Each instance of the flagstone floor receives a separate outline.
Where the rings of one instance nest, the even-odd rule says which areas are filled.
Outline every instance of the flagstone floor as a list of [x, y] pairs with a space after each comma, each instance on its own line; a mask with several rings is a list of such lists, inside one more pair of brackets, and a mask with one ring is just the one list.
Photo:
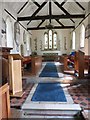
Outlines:
[[89, 80], [87, 79], [80, 80], [71, 75], [65, 74], [63, 72], [63, 65], [58, 63], [56, 63], [59, 76], [59, 78], [52, 78], [46, 77], [42, 78], [38, 77], [40, 73], [44, 67], [46, 63], [44, 63], [42, 68], [39, 73], [35, 76], [33, 76], [28, 72], [25, 71], [25, 73], [23, 77], [23, 89], [25, 92], [25, 93], [22, 98], [18, 99], [20, 98], [11, 98], [11, 107], [15, 108], [15, 104], [17, 109], [18, 108], [20, 109], [25, 100], [29, 94], [29, 93], [32, 89], [32, 87], [36, 84], [40, 82], [59, 82], [63, 84], [68, 84], [68, 86], [65, 86], [68, 90], [69, 93], [72, 98], [74, 103], [80, 104], [81, 109], [84, 110], [90, 110], [90, 91], [89, 93], [90, 87]]

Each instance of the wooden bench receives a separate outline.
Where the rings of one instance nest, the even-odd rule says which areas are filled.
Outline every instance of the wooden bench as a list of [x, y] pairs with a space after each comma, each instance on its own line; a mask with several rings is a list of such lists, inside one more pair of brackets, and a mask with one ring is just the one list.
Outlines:
[[85, 55], [84, 59], [85, 63], [85, 69], [89, 70], [88, 71], [88, 74], [90, 74], [90, 55]]
[[26, 64], [27, 64], [27, 68], [30, 63], [30, 68], [31, 66], [30, 70], [31, 74], [36, 75], [41, 68], [42, 64], [42, 56], [41, 56], [35, 55], [37, 56], [30, 56], [24, 57], [23, 61], [23, 65]]
[[85, 69], [84, 62], [84, 57], [85, 53], [79, 50], [79, 52], [78, 50], [75, 54], [75, 65], [74, 63], [75, 72], [79, 73], [78, 74], [78, 78], [84, 78], [84, 67]]
[[31, 69], [33, 75], [36, 75], [41, 68], [42, 66], [42, 56], [32, 56], [31, 59], [31, 67], [32, 71]]
[[83, 52], [79, 50], [75, 52], [75, 56], [72, 56], [73, 58], [74, 65], [73, 72], [70, 68], [69, 70], [68, 63], [68, 56], [65, 56], [64, 59], [64, 71], [67, 71], [67, 73], [71, 73], [68, 71], [72, 71], [73, 75], [74, 74], [78, 73], [78, 78], [84, 78], [84, 66], [85, 68], [84, 63], [84, 54], [85, 56], [84, 52]]

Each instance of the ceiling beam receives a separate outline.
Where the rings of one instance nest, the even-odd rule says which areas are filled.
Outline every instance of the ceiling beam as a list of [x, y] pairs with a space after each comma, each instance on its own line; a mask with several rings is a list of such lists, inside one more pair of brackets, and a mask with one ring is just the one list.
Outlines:
[[31, 0], [36, 6], [40, 7], [39, 2], [38, 4], [35, 0]]
[[70, 18], [70, 20], [74, 23], [76, 22], [74, 20]]
[[85, 9], [80, 3], [75, 0], [74, 0], [77, 5], [83, 10], [85, 10]]
[[[5, 9], [3, 10], [12, 18], [16, 21], [18, 20], [7, 10]], [[18, 23], [27, 31], [26, 27], [19, 22]], [[32, 35], [30, 32], [28, 33]]]
[[[63, 5], [61, 5], [55, 0], [52, 1], [63, 11], [66, 15], [71, 15], [66, 11], [68, 10], [66, 10], [61, 6]], [[72, 20], [74, 24], [74, 21], [70, 18], [71, 22]]]
[[49, 14], [50, 16], [49, 21], [51, 24], [51, 19], [52, 13], [51, 8], [52, 10], [51, 5], [51, 0], [49, 2]]
[[28, 3], [28, 1], [24, 3], [24, 4], [17, 13], [18, 14], [23, 10]]
[[[51, 19], [68, 19], [75, 18], [73, 19], [77, 18], [75, 19], [80, 18], [84, 18], [85, 16], [85, 14], [75, 14], [73, 15], [53, 15], [52, 14]], [[17, 20], [18, 21], [22, 21], [35, 20], [44, 20], [45, 18], [45, 20], [50, 18], [50, 16], [48, 15], [44, 15], [46, 16], [35, 16], [31, 17], [33, 16], [22, 17], [18, 17]]]
[[65, 13], [65, 14], [69, 14], [70, 15], [59, 3], [55, 0], [52, 1]]
[[64, 27], [64, 25], [58, 20], [60, 19], [55, 19], [60, 25]]
[[68, 0], [64, 0], [61, 4], [62, 7], [67, 1]]
[[[76, 27], [74, 26], [56, 26], [49, 28], [50, 29], [74, 29]], [[33, 27], [31, 28], [27, 28], [27, 30], [37, 30], [48, 29], [46, 27], [42, 27], [36, 28], [38, 27]]]
[[45, 20], [41, 20], [43, 21], [36, 27], [39, 28]]
[[[39, 8], [33, 13], [31, 17], [33, 17], [45, 6], [48, 0], [45, 0], [45, 2], [43, 2]], [[30, 21], [26, 24], [28, 25], [30, 23], [31, 19], [29, 19]]]

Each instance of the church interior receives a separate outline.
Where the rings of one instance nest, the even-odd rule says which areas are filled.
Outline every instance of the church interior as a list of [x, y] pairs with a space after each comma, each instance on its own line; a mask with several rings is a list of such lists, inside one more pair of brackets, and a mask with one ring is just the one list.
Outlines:
[[7, 119], [19, 119], [44, 120], [53, 120], [51, 119], [60, 120], [90, 120], [90, 73], [90, 19], [90, 1], [88, 0], [34, 0], [13, 0], [9, 1], [5, 0], [0, 3], [0, 31], [1, 29], [0, 38], [0, 120]]

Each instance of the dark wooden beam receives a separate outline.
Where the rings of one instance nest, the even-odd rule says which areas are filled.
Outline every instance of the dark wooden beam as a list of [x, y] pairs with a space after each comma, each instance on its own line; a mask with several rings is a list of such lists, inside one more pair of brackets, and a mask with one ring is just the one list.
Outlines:
[[[31, 18], [35, 16], [46, 4], [48, 0], [45, 0], [45, 2], [43, 2], [39, 8], [32, 14]], [[26, 24], [28, 25], [30, 23], [31, 19], [29, 19], [30, 21]]]
[[57, 19], [55, 19], [60, 25], [64, 27], [64, 25]]
[[38, 4], [35, 0], [31, 0], [36, 6], [40, 7], [39, 2]]
[[[52, 1], [63, 11], [66, 15], [71, 15], [61, 6], [63, 5], [61, 5], [55, 0]], [[71, 17], [70, 20], [74, 22]]]
[[[5, 12], [16, 21], [18, 20], [8, 11], [9, 10], [4, 9]], [[19, 24], [27, 31], [26, 27], [23, 25], [18, 21]], [[32, 35], [30, 32], [29, 33]]]
[[10, 15], [16, 22], [16, 18], [6, 9], [3, 10], [7, 13], [8, 13], [9, 17]]
[[61, 3], [61, 6], [63, 6], [66, 2], [68, 0], [63, 0], [65, 1]]
[[85, 9], [80, 3], [75, 0], [74, 0], [77, 5], [83, 10], [85, 10]]
[[[77, 18], [76, 19], [80, 18], [84, 18], [85, 16], [85, 14], [75, 14], [73, 15], [53, 15], [52, 14], [51, 19], [68, 19], [75, 18], [73, 19]], [[18, 21], [22, 21], [35, 20], [44, 20], [45, 18], [45, 20], [50, 18], [50, 16], [48, 15], [44, 15], [46, 16], [37, 16], [31, 17], [33, 16], [22, 17], [18, 17], [17, 19]]]
[[51, 17], [52, 13], [51, 8], [51, 0], [49, 2], [49, 14], [50, 16], [49, 21], [51, 24]]
[[74, 23], [76, 22], [74, 20], [70, 18], [70, 20]]
[[[74, 29], [76, 27], [74, 26], [56, 26], [49, 28], [50, 29]], [[46, 27], [42, 27], [36, 28], [38, 27], [33, 27], [31, 28], [27, 28], [27, 30], [41, 30], [48, 29]]]
[[28, 1], [24, 3], [24, 4], [17, 13], [18, 14], [21, 12], [28, 3]]
[[36, 27], [39, 28], [45, 20], [41, 20], [43, 21]]
[[90, 13], [88, 13], [88, 15], [83, 18], [75, 28], [74, 30], [79, 27], [86, 18], [90, 16]]
[[26, 24], [29, 25], [32, 20], [31, 20]]
[[70, 15], [59, 3], [55, 0], [53, 0], [54, 3], [66, 14]]

